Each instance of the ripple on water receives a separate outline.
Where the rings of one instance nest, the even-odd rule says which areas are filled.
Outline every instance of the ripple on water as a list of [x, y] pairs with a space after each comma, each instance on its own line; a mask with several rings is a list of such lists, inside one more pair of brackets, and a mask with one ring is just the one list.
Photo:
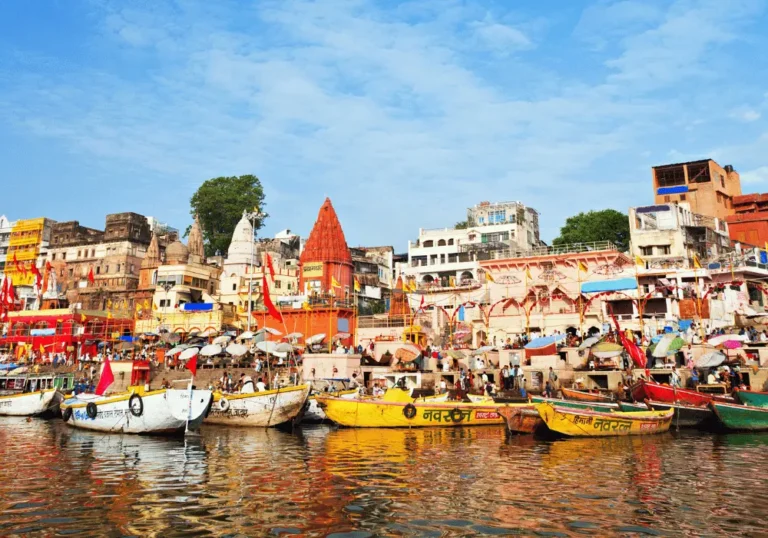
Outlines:
[[513, 536], [628, 535], [755, 536], [763, 532], [762, 511], [768, 500], [760, 473], [741, 473], [737, 482], [730, 470], [763, 461], [768, 435], [713, 436], [687, 432], [642, 438], [567, 440], [540, 442], [529, 437], [507, 440], [502, 428], [407, 430], [346, 430], [318, 427], [291, 434], [273, 431], [206, 427], [199, 438], [185, 440], [94, 434], [70, 429], [59, 422], [0, 420], [0, 535], [94, 533], [127, 536], [334, 536], [353, 537], [391, 535], [420, 536]]

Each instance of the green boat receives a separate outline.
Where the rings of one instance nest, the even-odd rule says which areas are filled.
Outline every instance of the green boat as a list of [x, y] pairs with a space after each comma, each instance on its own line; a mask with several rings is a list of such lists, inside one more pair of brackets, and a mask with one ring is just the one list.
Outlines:
[[646, 412], [652, 409], [644, 403], [624, 402], [618, 402], [619, 407], [622, 412], [639, 412], [641, 411]]
[[764, 408], [768, 408], [768, 392], [758, 392], [754, 391], [734, 390], [734, 397], [740, 402], [745, 405]]
[[[619, 407], [617, 403], [599, 402], [593, 402], [548, 398], [536, 396], [531, 396], [530, 401], [537, 404], [542, 403], [549, 403], [556, 406], [564, 407], [583, 410], [589, 410], [609, 412], [612, 411], [619, 411]], [[646, 412], [649, 409], [645, 408]]]
[[732, 430], [768, 431], [768, 408], [764, 408], [733, 404], [720, 403], [714, 401], [709, 404], [719, 420], [727, 429]]

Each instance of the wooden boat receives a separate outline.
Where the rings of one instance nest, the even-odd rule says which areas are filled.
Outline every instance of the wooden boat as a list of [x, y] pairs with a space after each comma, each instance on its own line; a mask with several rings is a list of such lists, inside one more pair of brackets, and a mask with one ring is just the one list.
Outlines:
[[674, 403], [678, 402], [694, 406], [700, 407], [708, 405], [712, 401], [718, 401], [726, 403], [733, 403], [734, 401], [730, 396], [710, 394], [688, 389], [682, 389], [645, 380], [640, 380], [630, 388], [633, 399], [639, 402], [647, 400], [666, 403]]
[[614, 397], [600, 393], [564, 388], [560, 388], [561, 391], [565, 399], [571, 400], [593, 402], [605, 402], [609, 403], [614, 401]]
[[0, 380], [0, 416], [53, 416], [59, 414], [59, 407], [64, 398], [63, 391], [71, 391], [74, 385], [74, 374], [59, 375], [53, 374], [21, 374], [13, 376], [3, 376]]
[[768, 431], [768, 408], [755, 407], [736, 404], [730, 404], [713, 401], [710, 406], [724, 427], [731, 430]]
[[621, 401], [617, 404], [619, 408], [618, 410], [624, 412], [634, 412], [643, 411], [643, 412], [651, 410], [649, 406], [644, 403], [626, 402]]
[[272, 427], [290, 423], [300, 418], [304, 410], [311, 388], [310, 384], [306, 384], [258, 392], [239, 394], [230, 394], [214, 393], [214, 403], [209, 414], [205, 419], [206, 424], [217, 424], [233, 426], [258, 427]]
[[497, 408], [497, 412], [502, 416], [506, 424], [508, 433], [513, 434], [530, 434], [534, 433], [541, 428], [544, 424], [535, 406], [531, 405], [532, 406], [520, 407], [503, 406]]
[[625, 412], [644, 411], [651, 409], [657, 411], [665, 411], [670, 409], [674, 410], [673, 426], [677, 428], [681, 427], [688, 428], [710, 429], [717, 424], [716, 418], [711, 409], [707, 406], [693, 406], [682, 403], [673, 403], [657, 402], [649, 400], [644, 404], [632, 403], [620, 403], [621, 410]]
[[[505, 422], [497, 410], [499, 405], [488, 399], [478, 402], [435, 401], [431, 398], [412, 399], [407, 391], [395, 388], [388, 390], [381, 399], [347, 399], [322, 395], [317, 396], [318, 402], [330, 419], [341, 426], [352, 427], [413, 427], [499, 425]], [[527, 407], [528, 404], [510, 404], [510, 406]]]
[[536, 396], [531, 396], [530, 402], [535, 403], [550, 403], [557, 406], [567, 407], [577, 409], [588, 409], [609, 412], [613, 410], [619, 411], [619, 403], [595, 402], [577, 401], [551, 398], [547, 398]]
[[734, 398], [739, 402], [745, 405], [756, 407], [763, 407], [768, 408], [768, 392], [749, 391], [737, 389], [734, 392]]
[[317, 398], [317, 394], [324, 394], [349, 399], [353, 399], [359, 395], [357, 388], [333, 392], [326, 392], [311, 394], [308, 399], [308, 405], [301, 422], [308, 423], [319, 423], [328, 419], [323, 409], [318, 405]]
[[560, 407], [547, 403], [543, 403], [536, 406], [540, 416], [548, 428], [557, 433], [568, 436], [585, 437], [622, 436], [653, 434], [668, 431], [672, 423], [673, 411], [653, 411], [625, 413], [621, 412], [601, 412]]
[[190, 406], [190, 389], [164, 389], [146, 392], [140, 387], [134, 387], [127, 392], [108, 396], [99, 396], [92, 394], [81, 394], [66, 400], [61, 404], [62, 418], [68, 425], [78, 428], [107, 432], [147, 434], [175, 434], [184, 432], [189, 418], [189, 429], [193, 430], [198, 428], [202, 422], [212, 403], [212, 392], [205, 390], [192, 390]]

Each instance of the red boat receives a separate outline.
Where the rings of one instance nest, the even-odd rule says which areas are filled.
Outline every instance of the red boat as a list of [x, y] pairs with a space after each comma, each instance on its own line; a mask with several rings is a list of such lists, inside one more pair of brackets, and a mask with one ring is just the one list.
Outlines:
[[658, 402], [671, 403], [679, 402], [695, 406], [707, 406], [710, 402], [715, 401], [727, 403], [732, 403], [735, 401], [729, 396], [708, 394], [694, 390], [682, 389], [645, 380], [640, 380], [631, 387], [631, 393], [634, 400], [641, 402], [647, 399]]

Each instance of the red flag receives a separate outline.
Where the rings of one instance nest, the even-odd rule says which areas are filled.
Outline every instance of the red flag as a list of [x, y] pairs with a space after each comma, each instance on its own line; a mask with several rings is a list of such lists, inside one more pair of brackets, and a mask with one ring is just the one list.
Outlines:
[[621, 344], [637, 367], [645, 367], [646, 363], [646, 358], [641, 349], [633, 342], [628, 339], [621, 330], [618, 321], [611, 311], [611, 318], [613, 319]]
[[275, 275], [274, 264], [273, 266], [273, 261], [269, 253], [266, 253], [266, 264], [270, 274], [271, 281], [274, 282]]
[[419, 309], [419, 310], [423, 310], [425, 303], [425, 297], [422, 293]]
[[33, 262], [31, 265], [31, 270], [32, 274], [36, 277], [36, 284], [38, 288], [42, 291], [42, 275], [37, 267]]
[[15, 296], [14, 287], [11, 280], [7, 280], [6, 304], [10, 306], [15, 304], [15, 300], [16, 300]]
[[92, 286], [95, 282], [95, 280], [93, 271], [93, 267], [90, 267], [89, 272], [87, 276], [88, 284], [89, 282]]
[[24, 275], [25, 275], [27, 271], [25, 265], [21, 264], [20, 263], [17, 258], [16, 254], [14, 251], [13, 258], [12, 262], [13, 261], [16, 271]]
[[185, 364], [185, 366], [191, 373], [194, 377], [196, 375], [197, 365], [197, 356], [192, 356]]
[[103, 395], [107, 389], [114, 381], [114, 377], [109, 360], [106, 356], [104, 359], [104, 363], [98, 384], [95, 391], [95, 395]]
[[43, 280], [42, 284], [41, 293], [44, 293], [48, 288], [49, 278], [50, 272], [51, 274], [52, 268], [50, 262], [46, 261], [45, 267], [43, 275]]
[[279, 310], [276, 309], [270, 298], [268, 284], [266, 279], [266, 275], [262, 275], [262, 287], [264, 296], [263, 299], [268, 312], [271, 316], [283, 324], [283, 319], [282, 315]]

